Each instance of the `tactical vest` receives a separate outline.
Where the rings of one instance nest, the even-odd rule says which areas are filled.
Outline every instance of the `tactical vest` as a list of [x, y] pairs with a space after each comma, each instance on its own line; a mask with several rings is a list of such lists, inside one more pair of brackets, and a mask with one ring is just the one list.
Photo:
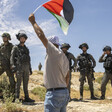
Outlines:
[[90, 57], [90, 55], [88, 54], [81, 54], [80, 56], [78, 66], [79, 64], [80, 69], [87, 68], [91, 68], [92, 64]]
[[103, 65], [106, 70], [112, 70], [112, 55], [108, 56], [107, 56], [105, 60], [104, 65]]
[[16, 64], [19, 64], [30, 63], [30, 59], [29, 52], [28, 48], [25, 46], [23, 47], [19, 45], [17, 45], [17, 50], [16, 59], [15, 57]]

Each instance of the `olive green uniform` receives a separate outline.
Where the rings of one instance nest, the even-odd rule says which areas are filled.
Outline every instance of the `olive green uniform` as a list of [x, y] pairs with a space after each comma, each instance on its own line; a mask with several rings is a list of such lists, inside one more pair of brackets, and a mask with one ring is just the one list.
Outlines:
[[94, 96], [93, 82], [92, 77], [92, 71], [95, 66], [96, 66], [96, 62], [92, 55], [87, 53], [85, 54], [84, 53], [80, 54], [77, 58], [77, 61], [79, 66], [80, 76], [79, 80], [80, 82], [80, 96], [84, 97], [83, 96], [83, 89], [84, 83], [86, 80], [86, 76], [88, 81], [88, 82], [91, 94], [91, 97]]
[[9, 77], [9, 80], [11, 88], [12, 89], [16, 88], [15, 87], [15, 82], [14, 75], [11, 71], [10, 66], [10, 60], [11, 52], [13, 45], [10, 43], [6, 44], [8, 45], [2, 44], [1, 43], [0, 50], [0, 75], [2, 75], [5, 71], [8, 77]]
[[25, 97], [25, 98], [29, 98], [28, 89], [28, 85], [29, 77], [31, 70], [30, 58], [29, 53], [29, 49], [24, 45], [25, 46], [18, 45], [16, 46], [14, 46], [12, 50], [10, 62], [11, 62], [12, 67], [15, 67], [16, 69], [16, 76], [17, 80], [15, 92], [16, 93], [15, 96], [17, 98], [19, 98], [20, 93], [20, 89], [22, 78], [23, 80], [23, 86]]
[[43, 64], [39, 63], [38, 68], [39, 71], [41, 71], [42, 65]]
[[105, 72], [102, 80], [101, 89], [101, 93], [102, 97], [104, 97], [105, 99], [106, 86], [110, 79], [111, 81], [111, 85], [112, 83], [112, 54], [109, 55], [105, 57], [103, 56], [100, 57], [99, 62], [101, 63], [105, 62], [104, 63]]
[[[69, 94], [71, 90], [71, 82], [72, 74], [71, 76], [72, 69], [74, 69], [77, 65], [77, 61], [73, 54], [69, 52], [68, 52], [64, 55], [66, 55], [69, 61], [69, 65], [70, 73], [69, 79], [70, 77], [68, 86]], [[72, 63], [73, 60], [73, 65]]]

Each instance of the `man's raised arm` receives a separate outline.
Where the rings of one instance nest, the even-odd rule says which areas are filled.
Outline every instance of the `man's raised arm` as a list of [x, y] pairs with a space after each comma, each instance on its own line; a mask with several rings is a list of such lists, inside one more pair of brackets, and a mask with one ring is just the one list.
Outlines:
[[38, 25], [35, 20], [35, 18], [34, 14], [32, 14], [29, 16], [29, 20], [33, 27], [38, 37], [42, 42], [45, 47], [47, 48], [47, 45], [48, 41], [44, 34], [44, 33], [40, 27]]

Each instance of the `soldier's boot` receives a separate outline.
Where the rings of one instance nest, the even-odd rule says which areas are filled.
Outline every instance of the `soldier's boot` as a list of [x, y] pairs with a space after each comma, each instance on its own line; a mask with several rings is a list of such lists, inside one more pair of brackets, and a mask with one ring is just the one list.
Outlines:
[[106, 99], [105, 98], [105, 95], [103, 95], [99, 98], [102, 100]]
[[20, 101], [19, 96], [16, 96], [15, 94], [13, 101], [11, 102], [15, 102], [18, 103]]
[[83, 92], [80, 92], [80, 99], [78, 100], [82, 101], [83, 99]]
[[99, 99], [95, 97], [93, 92], [91, 92], [91, 100], [96, 100]]
[[25, 102], [34, 102], [36, 101], [28, 97], [26, 97], [24, 101]]
[[101, 95], [100, 99], [103, 100], [105, 99], [105, 95], [106, 89], [105, 90], [101, 90]]

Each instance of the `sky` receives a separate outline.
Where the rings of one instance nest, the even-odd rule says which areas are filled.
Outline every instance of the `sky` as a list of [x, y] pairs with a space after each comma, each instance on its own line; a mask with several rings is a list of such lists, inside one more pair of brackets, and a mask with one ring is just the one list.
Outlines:
[[[54, 35], [58, 36], [60, 40], [60, 43], [68, 43], [72, 46], [69, 50], [69, 52], [73, 53], [76, 58], [82, 51], [78, 48], [80, 44], [84, 42], [88, 43], [89, 47], [88, 53], [92, 54], [97, 62], [97, 67], [96, 65], [95, 71], [99, 72], [104, 71], [103, 66], [103, 65], [98, 62], [99, 58], [102, 54], [102, 49], [107, 45], [111, 46], [112, 48], [112, 0], [70, 0], [74, 8], [74, 18], [69, 28], [68, 34], [66, 37], [63, 33], [59, 25], [57, 20], [47, 11], [42, 7], [37, 11], [35, 15], [36, 19], [37, 22], [44, 32], [47, 38], [48, 37]], [[46, 53], [46, 51], [39, 39], [37, 37], [31, 25], [28, 20], [29, 15], [40, 5], [48, 1], [46, 0], [0, 0], [0, 37], [4, 32], [8, 32], [10, 33], [12, 38], [11, 42], [14, 44], [18, 44], [19, 43], [17, 39], [16, 38], [15, 34], [17, 34], [19, 30], [25, 30], [29, 38], [28, 39], [26, 43], [26, 44], [30, 50], [31, 60], [33, 70], [34, 70], [38, 69], [38, 65], [40, 61], [44, 67], [44, 61]], [[2, 43], [2, 38], [0, 38], [0, 43]]]

